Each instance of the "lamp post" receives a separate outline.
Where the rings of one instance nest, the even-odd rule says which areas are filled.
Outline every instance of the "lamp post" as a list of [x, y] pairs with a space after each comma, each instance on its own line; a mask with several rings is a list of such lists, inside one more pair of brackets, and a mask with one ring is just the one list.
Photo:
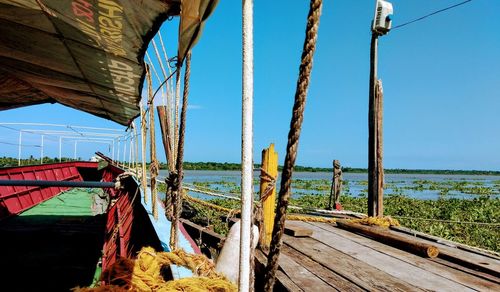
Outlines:
[[393, 13], [393, 9], [392, 4], [384, 0], [376, 0], [374, 19], [372, 23], [372, 32], [370, 50], [370, 68], [369, 91], [369, 100], [368, 125], [369, 129], [368, 146], [368, 216], [383, 216], [383, 185], [382, 146], [382, 97], [381, 90], [376, 90], [381, 86], [381, 82], [377, 78], [378, 48], [378, 38], [386, 34], [390, 31], [392, 22], [390, 17]]

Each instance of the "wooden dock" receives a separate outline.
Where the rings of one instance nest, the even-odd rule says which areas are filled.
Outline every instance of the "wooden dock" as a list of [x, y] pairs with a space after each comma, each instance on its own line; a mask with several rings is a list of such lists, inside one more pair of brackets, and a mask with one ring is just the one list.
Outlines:
[[[302, 291], [451, 291], [500, 291], [500, 256], [461, 246], [454, 245], [446, 241], [440, 241], [430, 236], [420, 236], [410, 235], [411, 231], [402, 229], [387, 231], [420, 241], [432, 244], [439, 248], [440, 255], [434, 259], [422, 257], [340, 228], [330, 224], [287, 221], [287, 226], [313, 231], [311, 236], [299, 237], [284, 235], [277, 276], [277, 290]], [[266, 261], [266, 256], [258, 250], [256, 268], [259, 273]]]

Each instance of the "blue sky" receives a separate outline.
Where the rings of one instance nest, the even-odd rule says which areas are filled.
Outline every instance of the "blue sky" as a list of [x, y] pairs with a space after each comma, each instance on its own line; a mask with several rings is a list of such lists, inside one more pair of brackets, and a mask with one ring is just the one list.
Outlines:
[[[386, 168], [475, 169], [500, 170], [500, 33], [499, 0], [475, 0], [464, 5], [391, 32], [379, 40], [379, 74], [384, 86], [384, 164]], [[333, 159], [339, 159], [344, 166], [367, 167], [367, 120], [370, 28], [375, 0], [325, 0], [297, 161], [301, 165], [329, 167]], [[214, 14], [208, 22], [201, 40], [193, 51], [190, 102], [192, 106], [188, 113], [185, 161], [238, 162], [240, 158], [241, 130], [241, 1], [221, 0]], [[258, 1], [254, 4], [255, 32], [254, 160], [260, 163], [260, 151], [270, 143], [274, 143], [283, 162], [300, 57], [302, 48], [309, 1]], [[117, 124], [58, 105], [42, 105], [0, 112], [0, 122], [42, 122], [120, 128]], [[394, 26], [461, 1], [430, 0], [411, 1], [394, 0]], [[162, 29], [170, 56], [175, 51], [176, 29], [175, 22], [165, 24]], [[106, 145], [81, 145], [78, 155], [87, 158], [95, 148], [106, 153]], [[17, 142], [18, 133], [0, 127], [0, 141]], [[17, 156], [17, 146], [2, 144], [2, 155]], [[39, 149], [26, 149], [22, 153], [39, 155]], [[59, 147], [54, 146], [48, 153], [55, 157]], [[67, 156], [72, 156], [72, 145], [66, 144]], [[36, 144], [40, 138], [26, 136]]]

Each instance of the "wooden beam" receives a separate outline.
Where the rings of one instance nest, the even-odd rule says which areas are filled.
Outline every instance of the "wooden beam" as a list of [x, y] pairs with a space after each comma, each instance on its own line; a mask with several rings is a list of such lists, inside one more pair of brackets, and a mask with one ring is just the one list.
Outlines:
[[312, 235], [312, 230], [304, 227], [295, 225], [293, 221], [289, 221], [287, 220], [285, 224], [285, 234], [295, 237], [307, 237]]
[[180, 220], [186, 230], [193, 239], [199, 239], [201, 240], [200, 244], [203, 243], [207, 244], [208, 246], [220, 251], [221, 248], [225, 240], [225, 237], [211, 230], [182, 218]]
[[264, 248], [269, 247], [271, 240], [275, 217], [276, 199], [276, 183], [278, 172], [278, 155], [274, 148], [274, 144], [270, 144], [269, 148], [262, 150], [262, 167], [260, 181], [260, 194], [262, 202], [263, 213], [264, 233], [261, 237], [261, 241], [260, 243]]
[[366, 226], [359, 224], [349, 222], [346, 220], [337, 220], [337, 226], [346, 230], [368, 236], [373, 239], [410, 252], [426, 257], [434, 258], [439, 255], [439, 250], [436, 246], [418, 241], [407, 237], [392, 233], [388, 229], [384, 229], [380, 227], [370, 226]]

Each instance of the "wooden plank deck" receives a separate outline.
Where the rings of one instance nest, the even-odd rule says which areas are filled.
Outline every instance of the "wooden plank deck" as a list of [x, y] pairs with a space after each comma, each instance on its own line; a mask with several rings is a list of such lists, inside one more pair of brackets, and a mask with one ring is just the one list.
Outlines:
[[[312, 235], [307, 237], [295, 237], [288, 235], [284, 235], [282, 252], [280, 258], [280, 265], [278, 281], [282, 288], [292, 291], [450, 291], [500, 291], [500, 259], [496, 256], [464, 250], [421, 238], [416, 239], [433, 244], [439, 248], [442, 254], [436, 259], [424, 258], [355, 233], [341, 229], [332, 224], [287, 221], [287, 227], [312, 231]], [[394, 229], [392, 232], [413, 238], [414, 236]]]

